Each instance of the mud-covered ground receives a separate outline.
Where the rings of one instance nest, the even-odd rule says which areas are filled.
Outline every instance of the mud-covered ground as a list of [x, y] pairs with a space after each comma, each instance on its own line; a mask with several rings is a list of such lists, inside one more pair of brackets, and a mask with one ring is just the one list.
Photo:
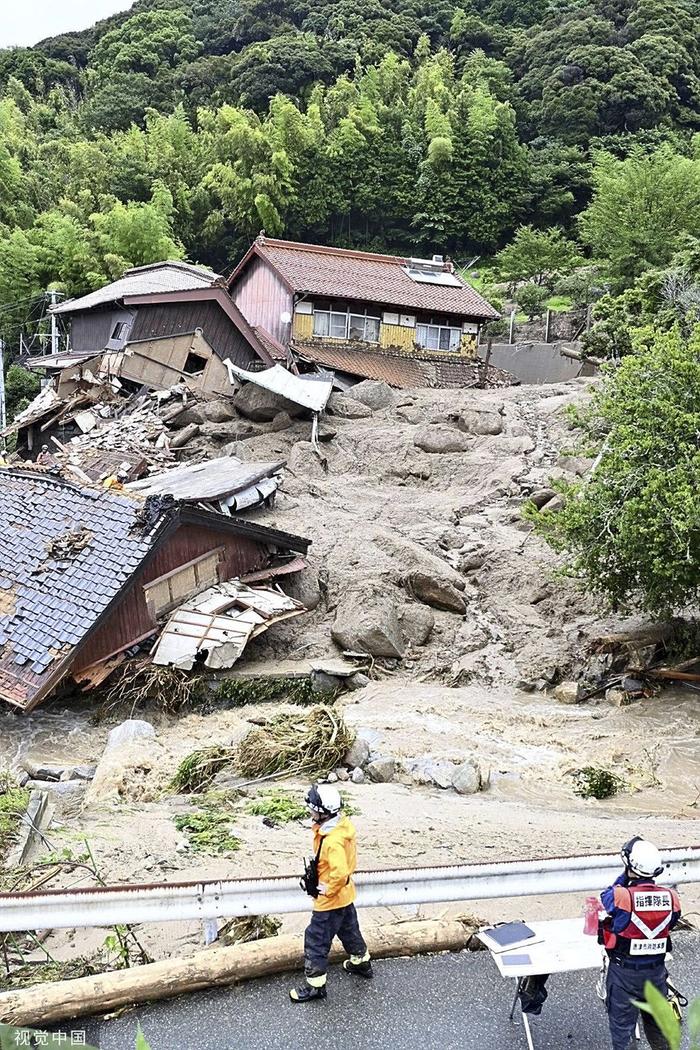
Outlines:
[[[338, 701], [349, 724], [369, 738], [375, 751], [398, 758], [475, 759], [491, 779], [488, 791], [469, 796], [408, 782], [345, 784], [343, 788], [356, 811], [361, 868], [378, 868], [614, 851], [632, 834], [643, 833], [663, 847], [693, 844], [700, 796], [700, 708], [694, 693], [677, 690], [621, 708], [600, 699], [569, 707], [540, 691], [522, 691], [530, 683], [576, 673], [592, 637], [621, 623], [555, 574], [556, 559], [520, 518], [524, 500], [555, 476], [573, 476], [589, 465], [575, 454], [576, 437], [565, 417], [566, 406], [587, 396], [586, 381], [556, 386], [483, 391], [378, 392], [385, 403], [363, 417], [330, 416], [324, 425], [337, 433], [323, 447], [327, 471], [308, 442], [310, 423], [298, 420], [279, 432], [261, 424], [248, 440], [215, 445], [246, 459], [289, 458], [288, 478], [273, 511], [259, 512], [260, 521], [312, 537], [310, 568], [292, 587], [313, 609], [308, 616], [279, 626], [252, 647], [247, 664], [340, 654], [331, 634], [342, 618], [347, 629], [362, 630], [367, 621], [394, 632], [405, 653], [384, 675]], [[80, 855], [86, 838], [104, 880], [145, 882], [298, 872], [310, 833], [297, 823], [270, 828], [246, 812], [245, 798], [231, 809], [231, 825], [242, 847], [227, 858], [195, 853], [173, 821], [192, 804], [167, 787], [180, 760], [197, 748], [240, 741], [254, 718], [274, 713], [278, 704], [174, 717], [143, 709], [137, 715], [153, 722], [158, 736], [136, 755], [121, 796], [109, 790], [109, 778], [85, 797], [58, 805], [45, 850]], [[0, 712], [0, 763], [18, 767], [25, 756], [85, 764], [98, 760], [117, 715], [94, 725], [90, 698], [74, 705], [48, 704], [26, 717]], [[589, 764], [615, 769], [626, 787], [609, 801], [583, 800], [574, 793], [572, 772]], [[405, 580], [414, 572], [441, 580], [464, 597], [465, 611], [439, 611], [415, 600]], [[176, 924], [139, 931], [154, 956], [192, 949], [202, 940], [197, 927]], [[572, 914], [580, 900], [487, 902], [477, 909], [492, 918], [514, 914]], [[98, 946], [105, 932], [71, 934], [54, 933], [47, 943], [58, 957]], [[461, 451], [427, 452], [420, 445], [451, 444], [455, 435]], [[305, 785], [291, 780], [278, 786], [304, 794]], [[694, 891], [685, 891], [686, 903], [697, 906]], [[75, 872], [63, 884], [81, 884]]]

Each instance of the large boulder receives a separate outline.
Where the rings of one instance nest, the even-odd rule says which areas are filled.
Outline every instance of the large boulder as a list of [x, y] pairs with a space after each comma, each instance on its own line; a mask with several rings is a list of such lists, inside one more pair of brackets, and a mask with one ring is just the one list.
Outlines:
[[255, 422], [271, 422], [280, 412], [285, 411], [292, 417], [302, 415], [306, 410], [295, 403], [266, 390], [253, 383], [245, 383], [234, 397], [233, 402], [238, 412], [246, 418]]
[[207, 422], [220, 423], [236, 418], [237, 414], [233, 399], [231, 397], [214, 400], [206, 403], [202, 406], [202, 412]]
[[385, 383], [371, 380], [365, 380], [346, 390], [346, 396], [360, 402], [374, 411], [392, 406], [396, 402], [397, 396], [393, 389]]
[[467, 433], [480, 436], [501, 434], [503, 427], [503, 418], [500, 412], [491, 408], [467, 408], [459, 415], [458, 425], [461, 430]]
[[342, 418], [356, 419], [368, 417], [372, 415], [372, 409], [358, 400], [347, 395], [349, 394], [336, 393], [331, 396], [328, 403], [328, 410], [330, 414]]
[[405, 651], [405, 642], [399, 621], [397, 606], [389, 596], [381, 592], [365, 592], [351, 592], [344, 595], [337, 608], [334, 622], [331, 628], [331, 634], [335, 642], [344, 650], [364, 652], [376, 657], [401, 658]]
[[462, 452], [467, 451], [471, 444], [468, 437], [460, 431], [446, 425], [435, 424], [422, 427], [414, 437], [414, 445], [426, 452], [436, 454]]
[[362, 737], [358, 735], [344, 757], [344, 764], [352, 769], [358, 767], [364, 767], [369, 760], [370, 752], [370, 747], [368, 741]]
[[413, 645], [420, 646], [426, 644], [435, 626], [435, 616], [431, 609], [426, 605], [413, 602], [408, 604], [401, 610], [400, 617], [401, 628], [405, 636]]
[[396, 763], [394, 759], [390, 757], [378, 757], [367, 764], [365, 771], [369, 779], [375, 783], [389, 783], [394, 777], [396, 769]]
[[480, 768], [476, 762], [472, 760], [467, 760], [456, 767], [452, 777], [451, 785], [458, 794], [473, 794], [478, 792], [482, 789], [483, 781]]
[[314, 611], [321, 602], [321, 592], [318, 574], [310, 565], [301, 572], [292, 574], [282, 581], [283, 590], [291, 597], [301, 602], [308, 611]]
[[109, 733], [105, 749], [106, 751], [115, 748], [143, 739], [149, 740], [156, 738], [156, 731], [152, 724], [144, 720], [134, 719], [129, 719], [117, 726]]
[[409, 574], [406, 578], [406, 587], [413, 596], [425, 604], [439, 609], [463, 615], [466, 611], [466, 603], [464, 597], [448, 579], [435, 574], [416, 571]]

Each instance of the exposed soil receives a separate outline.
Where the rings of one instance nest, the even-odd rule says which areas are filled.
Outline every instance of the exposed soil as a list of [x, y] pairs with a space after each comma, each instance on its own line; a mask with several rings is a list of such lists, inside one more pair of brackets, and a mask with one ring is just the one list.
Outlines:
[[[260, 521], [313, 538], [310, 571], [292, 585], [293, 592], [317, 608], [306, 617], [280, 625], [252, 646], [248, 662], [339, 654], [330, 632], [339, 609], [352, 593], [369, 620], [385, 617], [387, 597], [395, 611], [406, 652], [366, 688], [340, 698], [347, 722], [369, 735], [377, 751], [403, 758], [476, 759], [491, 775], [490, 789], [473, 797], [409, 783], [342, 785], [357, 811], [361, 867], [374, 868], [612, 851], [633, 833], [644, 833], [664, 847], [693, 844], [700, 792], [700, 713], [695, 695], [678, 690], [619, 709], [601, 700], [566, 707], [541, 692], [524, 692], [520, 686], [574, 672], [591, 637], [621, 624], [555, 572], [556, 559], [522, 522], [521, 506], [529, 493], [545, 486], [552, 474], [585, 469], [585, 461], [561, 453], [575, 444], [564, 413], [567, 404], [586, 396], [586, 380], [564, 385], [491, 391], [424, 391], [393, 393], [391, 404], [363, 418], [328, 417], [336, 436], [322, 446], [327, 472], [309, 443], [310, 423], [298, 420], [279, 432], [261, 425], [254, 436], [225, 448], [244, 459], [288, 457], [289, 475], [273, 511], [258, 512]], [[140, 711], [157, 726], [157, 740], [147, 746], [123, 797], [65, 804], [48, 836], [54, 849], [80, 850], [86, 836], [105, 880], [143, 882], [298, 872], [309, 834], [297, 823], [270, 829], [239, 805], [232, 814], [232, 826], [243, 846], [224, 859], [193, 853], [173, 822], [191, 800], [168, 794], [167, 785], [179, 761], [196, 748], [239, 740], [253, 719], [275, 710], [276, 705], [173, 717]], [[0, 714], [0, 759], [17, 766], [22, 756], [95, 762], [116, 719], [94, 726], [88, 701], [78, 707], [50, 703], [29, 717]], [[582, 800], [573, 793], [572, 771], [590, 763], [616, 769], [626, 789], [609, 801]], [[415, 600], [405, 580], [413, 571], [442, 580], [464, 597], [466, 613], [439, 611]], [[202, 938], [193, 924], [143, 928], [141, 937], [156, 955], [192, 949]], [[580, 901], [489, 902], [478, 910], [490, 916], [576, 912]], [[426, 453], [414, 443], [418, 431], [437, 426], [467, 436], [467, 448], [462, 452]], [[101, 943], [104, 932], [53, 935], [49, 945], [58, 956]], [[471, 433], [459, 419], [476, 407], [501, 415], [501, 434]], [[301, 782], [280, 785], [303, 792]], [[685, 892], [687, 905], [695, 904], [695, 893]]]

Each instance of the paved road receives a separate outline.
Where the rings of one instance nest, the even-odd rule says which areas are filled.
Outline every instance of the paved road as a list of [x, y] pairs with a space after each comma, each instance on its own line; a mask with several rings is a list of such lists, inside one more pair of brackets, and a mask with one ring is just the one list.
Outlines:
[[[94, 1021], [87, 1025], [87, 1040], [106, 1050], [132, 1050], [137, 1018], [154, 1050], [342, 1050], [527, 1050], [523, 1031], [508, 1022], [513, 982], [502, 980], [487, 953], [466, 953], [415, 959], [386, 960], [376, 963], [376, 979], [363, 983], [334, 968], [329, 977], [328, 1001], [294, 1006], [288, 999], [289, 975], [254, 981], [238, 986], [151, 1005], [112, 1021]], [[604, 1007], [595, 996], [596, 972], [553, 976], [549, 983], [550, 996], [542, 1016], [532, 1021], [536, 1050], [606, 1050], [609, 1045]], [[700, 995], [700, 937], [685, 935], [676, 939], [676, 955], [672, 970], [678, 986], [689, 995]]]

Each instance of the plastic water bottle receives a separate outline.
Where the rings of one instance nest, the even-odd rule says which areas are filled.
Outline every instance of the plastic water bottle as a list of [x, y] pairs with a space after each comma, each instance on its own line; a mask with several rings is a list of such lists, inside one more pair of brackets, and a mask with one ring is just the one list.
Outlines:
[[585, 899], [583, 908], [584, 918], [584, 934], [589, 935], [598, 935], [598, 930], [600, 906], [600, 902], [596, 896], [590, 896]]

